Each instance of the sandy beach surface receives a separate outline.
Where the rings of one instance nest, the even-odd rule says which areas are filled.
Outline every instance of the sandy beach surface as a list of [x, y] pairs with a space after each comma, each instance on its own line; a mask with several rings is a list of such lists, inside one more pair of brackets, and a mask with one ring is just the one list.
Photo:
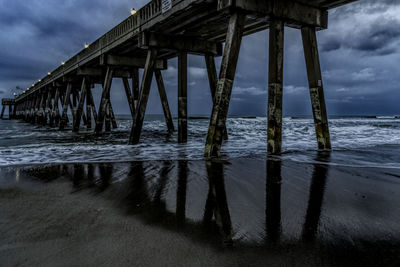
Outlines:
[[267, 266], [328, 266], [363, 265], [398, 266], [400, 262], [400, 171], [396, 169], [343, 167], [320, 163], [308, 164], [276, 159], [264, 160], [233, 159], [229, 161], [149, 161], [122, 163], [52, 165], [11, 167], [0, 169], [0, 266]]

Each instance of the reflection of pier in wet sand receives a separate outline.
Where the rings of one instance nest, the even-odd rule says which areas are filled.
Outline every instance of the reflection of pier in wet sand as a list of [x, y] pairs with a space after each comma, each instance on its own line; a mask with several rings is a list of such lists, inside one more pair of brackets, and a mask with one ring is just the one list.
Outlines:
[[[393, 251], [398, 251], [399, 229], [397, 222], [400, 216], [400, 209], [387, 203], [396, 203], [400, 197], [393, 188], [400, 186], [396, 179], [396, 170], [385, 170], [382, 181], [382, 170], [372, 168], [366, 172], [362, 169], [337, 167], [324, 164], [323, 161], [329, 161], [329, 154], [320, 154], [316, 155], [319, 164], [301, 164], [283, 160], [279, 157], [270, 157], [267, 161], [238, 159], [229, 161], [173, 161], [139, 162], [111, 164], [80, 164], [18, 169], [19, 179], [28, 175], [49, 182], [49, 187], [64, 173], [72, 183], [73, 198], [90, 193], [94, 199], [104, 198], [109, 202], [126, 218], [135, 218], [144, 223], [143, 230], [146, 231], [148, 225], [180, 235], [204, 246], [228, 247], [233, 245], [241, 251], [257, 251], [267, 245], [269, 253], [277, 252], [282, 253], [281, 248], [297, 255], [300, 251], [308, 250], [330, 260], [334, 258], [347, 262], [349, 252], [362, 256], [366, 261], [376, 259], [367, 253], [371, 249], [393, 260]], [[380, 180], [374, 180], [375, 173]], [[260, 187], [264, 180], [265, 187]]]

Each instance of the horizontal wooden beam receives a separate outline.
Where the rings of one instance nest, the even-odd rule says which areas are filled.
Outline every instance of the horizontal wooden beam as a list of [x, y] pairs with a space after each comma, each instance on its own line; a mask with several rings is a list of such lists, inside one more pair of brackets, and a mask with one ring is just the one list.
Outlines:
[[2, 105], [14, 105], [15, 104], [15, 100], [13, 99], [2, 99]]
[[[115, 55], [103, 55], [101, 56], [100, 57], [100, 65], [105, 66], [116, 66], [125, 67], [140, 68], [144, 68], [146, 62], [146, 58], [142, 57], [117, 56]], [[156, 60], [155, 65], [155, 69], [164, 70], [168, 68], [167, 60]]]
[[[82, 67], [77, 69], [77, 75], [80, 76], [89, 76], [100, 77], [105, 76], [106, 70], [98, 67], [99, 68], [93, 67]], [[132, 77], [132, 73], [130, 71], [124, 70], [114, 70], [113, 74], [113, 78], [130, 78]]]
[[156, 47], [160, 49], [164, 49], [185, 52], [193, 54], [205, 55], [205, 54], [217, 56], [222, 56], [222, 44], [220, 43], [212, 42], [200, 39], [190, 37], [173, 35], [166, 35], [158, 33], [150, 32], [144, 32], [139, 35], [138, 44], [140, 48], [148, 49], [150, 47]]
[[257, 0], [218, 0], [218, 10], [236, 8], [244, 10], [247, 14], [249, 12], [264, 15], [271, 18], [273, 17], [284, 21], [286, 25], [293, 27], [301, 28], [303, 26], [312, 26], [318, 29], [327, 29], [328, 25], [328, 12], [324, 9], [319, 8], [308, 5], [290, 0], [271, 0], [267, 1]]

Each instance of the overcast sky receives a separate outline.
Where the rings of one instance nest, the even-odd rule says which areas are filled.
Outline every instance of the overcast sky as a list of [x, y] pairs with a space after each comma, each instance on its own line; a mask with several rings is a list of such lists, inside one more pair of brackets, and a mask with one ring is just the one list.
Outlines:
[[[333, 115], [400, 115], [400, 2], [396, 0], [361, 0], [355, 3], [330, 11], [329, 29], [318, 33], [318, 38], [328, 114]], [[137, 1], [127, 0], [112, 1], [106, 0], [30, 0], [0, 0], [0, 98], [11, 96], [17, 85], [24, 89], [82, 49], [85, 42], [92, 42], [130, 15], [129, 11], [134, 6], [137, 10], [148, 1], [142, 0]], [[231, 115], [266, 115], [268, 70], [268, 29], [244, 38], [240, 54], [230, 109]], [[286, 28], [285, 36], [284, 81], [284, 115], [311, 115], [311, 108], [300, 30]], [[189, 56], [188, 109], [190, 115], [208, 115], [212, 109], [204, 58], [197, 56]], [[176, 114], [177, 106], [177, 75], [176, 60], [169, 60], [169, 69], [163, 72], [172, 113]], [[114, 109], [118, 114], [129, 113], [128, 107], [121, 82], [114, 78], [111, 97]], [[163, 113], [154, 80], [147, 112], [154, 114]], [[94, 92], [97, 102], [101, 88], [96, 88]]]

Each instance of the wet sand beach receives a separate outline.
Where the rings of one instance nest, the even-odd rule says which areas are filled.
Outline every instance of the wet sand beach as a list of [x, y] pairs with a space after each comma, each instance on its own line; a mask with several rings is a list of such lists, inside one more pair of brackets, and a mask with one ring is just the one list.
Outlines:
[[395, 266], [400, 264], [400, 206], [400, 169], [334, 166], [329, 164], [330, 154], [319, 154], [317, 163], [301, 163], [279, 158], [264, 160], [238, 158], [227, 161], [141, 161], [122, 163], [40, 165], [2, 168], [0, 174], [0, 266], [166, 266], [259, 266], [263, 265], [284, 266], [322, 266], [365, 265]]

